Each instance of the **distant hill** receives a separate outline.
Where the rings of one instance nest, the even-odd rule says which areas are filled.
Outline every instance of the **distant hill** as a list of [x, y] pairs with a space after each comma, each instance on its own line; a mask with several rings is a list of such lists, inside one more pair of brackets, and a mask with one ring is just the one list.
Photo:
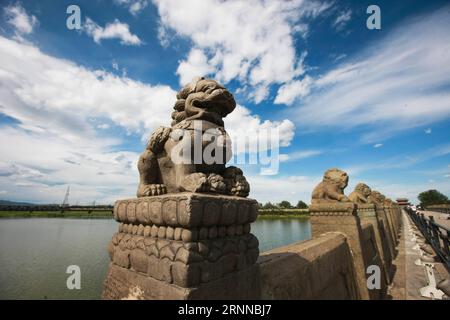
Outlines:
[[0, 205], [18, 206], [35, 206], [36, 204], [24, 202], [17, 202], [5, 200], [0, 200]]

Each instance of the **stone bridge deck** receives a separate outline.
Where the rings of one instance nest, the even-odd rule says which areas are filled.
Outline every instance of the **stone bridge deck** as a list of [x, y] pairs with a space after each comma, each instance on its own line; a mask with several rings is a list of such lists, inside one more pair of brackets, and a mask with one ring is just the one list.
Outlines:
[[[412, 238], [409, 233], [409, 230], [413, 223], [404, 211], [402, 215], [403, 222], [399, 245], [398, 246], [398, 255], [393, 263], [396, 269], [392, 284], [388, 287], [388, 298], [396, 300], [429, 300], [429, 298], [422, 297], [420, 294], [419, 289], [427, 285], [427, 279], [425, 267], [415, 265], [415, 261], [420, 258], [418, 250], [413, 249], [417, 244]], [[435, 263], [435, 274], [437, 282], [450, 277], [442, 263]], [[428, 216], [433, 215], [438, 223], [445, 225], [442, 221], [445, 221], [447, 226], [450, 226], [450, 220], [438, 220], [439, 213], [427, 211], [422, 211]]]

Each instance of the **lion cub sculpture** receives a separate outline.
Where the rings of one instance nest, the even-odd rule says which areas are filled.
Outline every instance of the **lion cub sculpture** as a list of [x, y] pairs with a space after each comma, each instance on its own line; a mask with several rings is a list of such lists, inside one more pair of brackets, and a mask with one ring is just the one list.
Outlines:
[[[190, 192], [201, 192], [248, 197], [250, 187], [241, 170], [236, 167], [225, 167], [226, 162], [231, 159], [231, 142], [225, 130], [223, 119], [236, 108], [236, 103], [232, 94], [224, 87], [214, 80], [202, 78], [196, 78], [178, 92], [172, 115], [171, 127], [160, 127], [151, 136], [146, 148], [139, 158], [138, 165], [140, 180], [137, 192], [138, 197], [161, 195], [167, 193]], [[205, 152], [211, 156], [204, 159]]]
[[337, 202], [350, 202], [349, 198], [344, 194], [344, 189], [347, 187], [349, 178], [347, 174], [343, 171], [336, 168], [332, 168], [327, 170], [324, 175], [322, 181], [315, 188], [312, 193], [312, 204], [330, 203]]

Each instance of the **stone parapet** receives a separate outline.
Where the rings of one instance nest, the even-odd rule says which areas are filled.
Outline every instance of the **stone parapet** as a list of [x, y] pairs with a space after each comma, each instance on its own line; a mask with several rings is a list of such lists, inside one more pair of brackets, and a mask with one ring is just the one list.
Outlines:
[[351, 202], [330, 202], [328, 203], [312, 204], [310, 207], [312, 236], [317, 237], [322, 234], [329, 232], [341, 232], [347, 235], [355, 266], [356, 277], [358, 290], [359, 299], [367, 300], [371, 298], [366, 283], [366, 265], [363, 253], [363, 245], [364, 241], [360, 221], [357, 212], [357, 205]]
[[362, 218], [367, 218], [376, 217], [376, 211], [375, 204], [358, 204], [357, 207], [357, 212], [359, 217]]

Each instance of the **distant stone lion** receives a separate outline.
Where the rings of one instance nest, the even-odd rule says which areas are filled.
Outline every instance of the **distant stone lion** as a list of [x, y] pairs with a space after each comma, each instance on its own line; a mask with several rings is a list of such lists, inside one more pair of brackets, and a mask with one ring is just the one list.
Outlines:
[[365, 204], [369, 203], [369, 197], [371, 194], [371, 188], [367, 185], [363, 183], [358, 183], [356, 186], [354, 191], [350, 194], [348, 198], [354, 203], [359, 204]]
[[379, 206], [383, 206], [384, 205], [385, 197], [384, 195], [379, 192], [380, 191], [373, 190], [370, 195], [369, 198], [369, 203], [371, 203], [375, 204]]
[[315, 188], [312, 193], [312, 204], [324, 203], [337, 202], [351, 202], [344, 193], [344, 190], [348, 184], [349, 177], [345, 172], [336, 168], [332, 168], [327, 170], [324, 175], [323, 180]]

